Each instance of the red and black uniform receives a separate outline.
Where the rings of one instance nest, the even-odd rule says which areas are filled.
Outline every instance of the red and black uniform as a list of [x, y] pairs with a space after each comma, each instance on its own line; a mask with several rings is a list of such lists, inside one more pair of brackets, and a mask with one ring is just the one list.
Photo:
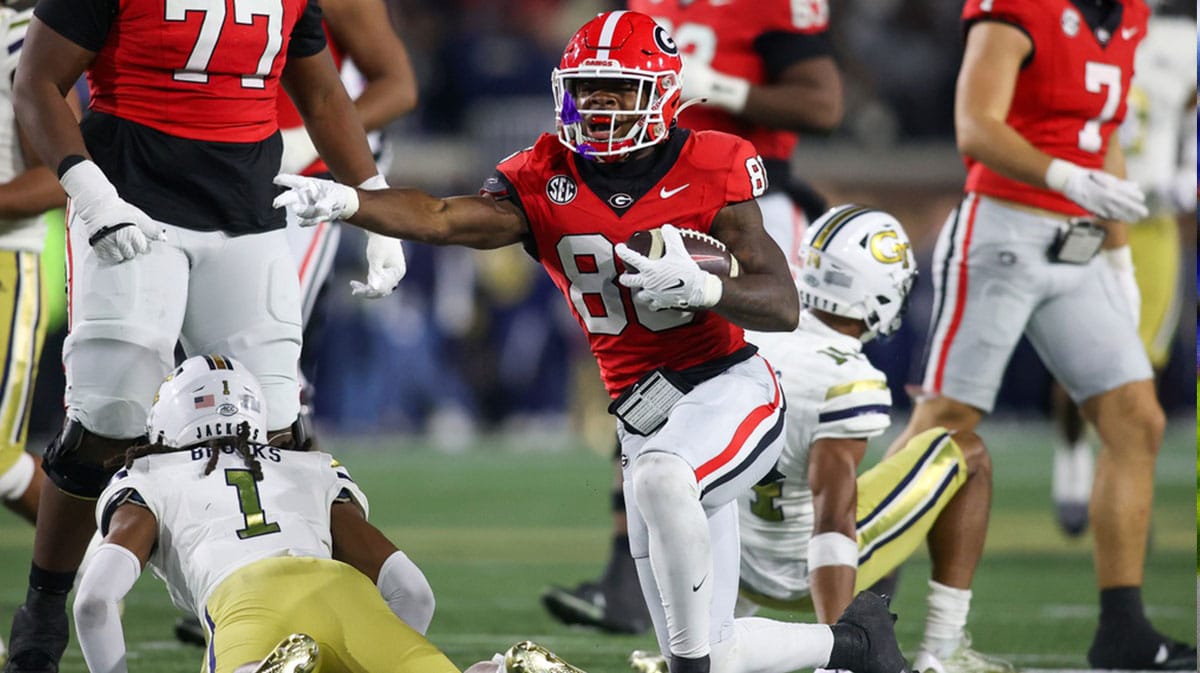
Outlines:
[[[1146, 33], [1149, 11], [1143, 0], [1116, 1], [1106, 15], [1099, 15], [1095, 3], [1069, 0], [968, 0], [962, 14], [965, 30], [978, 21], [996, 21], [1012, 25], [1028, 35], [1034, 47], [1019, 73], [1006, 123], [1041, 151], [1090, 169], [1102, 169], [1109, 142], [1126, 114], [1126, 98], [1133, 72], [1134, 52]], [[1087, 211], [1060, 193], [1003, 177], [970, 157], [964, 157], [968, 172], [966, 190], [1071, 215], [1087, 215]]]
[[[628, 0], [628, 9], [649, 14], [669, 28], [681, 52], [691, 57], [704, 59], [718, 72], [747, 79], [751, 84], [760, 85], [777, 80], [788, 67], [803, 60], [832, 55], [832, 47], [827, 37], [829, 9], [826, 0], [734, 0], [718, 3], [704, 1], [686, 2], [675, 0]], [[720, 108], [697, 105], [688, 107], [678, 117], [680, 127], [723, 131], [750, 141], [762, 156], [773, 187], [784, 188], [789, 184], [789, 162], [799, 137], [792, 131], [774, 129], [740, 118]]]
[[279, 165], [281, 151], [275, 107], [280, 75], [287, 57], [308, 57], [326, 48], [317, 0], [271, 0], [250, 9], [248, 3], [228, 2], [220, 6], [177, 0], [41, 0], [34, 14], [51, 29], [96, 55], [88, 71], [91, 101], [81, 129], [89, 151], [123, 198], [160, 221], [195, 230], [222, 230], [236, 235], [284, 227], [284, 214], [270, 206], [278, 189], [270, 182]]
[[707, 233], [717, 212], [728, 205], [751, 199], [766, 188], [760, 160], [750, 143], [725, 133], [678, 130], [649, 157], [603, 165], [584, 159], [564, 147], [554, 135], [543, 134], [534, 146], [503, 160], [481, 190], [494, 198], [513, 200], [523, 211], [531, 228], [527, 245], [571, 305], [572, 312], [586, 332], [607, 390], [614, 397], [657, 366], [683, 370], [727, 358], [729, 366], [751, 356], [754, 351], [747, 348], [742, 329], [715, 312], [652, 311], [633, 302], [629, 290], [615, 280], [622, 271], [613, 247], [637, 232], [666, 224]]

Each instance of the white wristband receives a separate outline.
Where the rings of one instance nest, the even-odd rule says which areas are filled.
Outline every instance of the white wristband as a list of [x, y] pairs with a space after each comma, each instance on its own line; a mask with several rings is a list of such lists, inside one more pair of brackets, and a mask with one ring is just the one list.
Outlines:
[[710, 308], [719, 303], [723, 295], [723, 282], [719, 276], [708, 272], [704, 280], [702, 307], [699, 308]]
[[388, 189], [389, 186], [385, 178], [382, 174], [377, 174], [359, 184], [356, 188], [366, 191], [370, 191]]
[[1077, 165], [1071, 162], [1059, 159], [1053, 159], [1048, 167], [1044, 177], [1045, 183], [1050, 189], [1061, 192], [1065, 189], [1067, 183], [1071, 177], [1084, 169]]
[[62, 175], [59, 181], [64, 190], [73, 200], [80, 201], [109, 196], [117, 196], [116, 190], [98, 165], [90, 160], [84, 160], [75, 164]]
[[741, 113], [745, 108], [751, 84], [747, 79], [715, 72], [711, 73], [712, 80], [710, 90], [706, 93], [707, 103], [723, 108], [735, 114]]
[[1102, 251], [1108, 264], [1117, 271], [1130, 272], [1134, 270], [1133, 260], [1130, 246], [1126, 245], [1121, 247]]
[[855, 540], [841, 533], [833, 532], [828, 532], [813, 536], [808, 543], [808, 566], [809, 572], [817, 568], [834, 565], [848, 566], [858, 568], [858, 546]]

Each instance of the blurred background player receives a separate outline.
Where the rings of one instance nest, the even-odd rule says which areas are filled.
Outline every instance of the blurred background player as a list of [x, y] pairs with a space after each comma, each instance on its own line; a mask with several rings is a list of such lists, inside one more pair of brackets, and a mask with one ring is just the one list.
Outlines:
[[[523, 242], [554, 280], [589, 340], [617, 416], [630, 518], [631, 549], [659, 642], [672, 673], [778, 672], [823, 665], [889, 673], [905, 668], [884, 601], [868, 591], [858, 595], [834, 626], [733, 618], [737, 587], [736, 496], [769, 472], [781, 450], [784, 401], [771, 368], [742, 337], [741, 324], [774, 331], [794, 328], [799, 306], [784, 256], [763, 229], [755, 198], [766, 190], [766, 175], [752, 145], [726, 133], [675, 129], [673, 117], [679, 105], [679, 52], [668, 32], [644, 13], [617, 11], [596, 16], [572, 36], [552, 77], [559, 131], [502, 160], [480, 195], [437, 198], [414, 188], [369, 194], [327, 181], [281, 174], [276, 182], [290, 188], [275, 204], [294, 208], [306, 226], [337, 217], [381, 233], [424, 242], [489, 249]], [[683, 235], [697, 231], [714, 235], [740, 263], [740, 274], [723, 278], [701, 269], [684, 248]], [[636, 232], [659, 228], [665, 246], [663, 256], [649, 259], [622, 243]]]
[[1123, 223], [1147, 216], [1142, 190], [1126, 179], [1123, 152], [1112, 136], [1125, 115], [1136, 46], [1145, 35], [1149, 10], [1141, 0], [1071, 1], [969, 0], [961, 13], [967, 42], [956, 91], [955, 117], [958, 147], [968, 168], [965, 199], [944, 225], [934, 253], [935, 299], [922, 396], [906, 429], [888, 451], [895, 452], [916, 434], [937, 426], [970, 431], [992, 410], [1004, 370], [1022, 332], [1097, 429], [1102, 442], [1090, 507], [1095, 533], [1095, 565], [1100, 597], [1100, 620], [1087, 659], [1095, 669], [1196, 669], [1195, 648], [1158, 633], [1145, 616], [1141, 593], [1156, 458], [1166, 422], [1155, 392], [1150, 364], [1138, 340], [1133, 309], [1136, 292]]
[[[368, 501], [345, 467], [326, 452], [289, 450], [262, 443], [267, 436], [265, 398], [257, 381], [242, 363], [219, 354], [188, 358], [159, 386], [146, 424], [151, 443], [129, 448], [122, 467], [97, 501], [95, 517], [105, 538], [83, 574], [74, 607], [81, 648], [90, 671], [126, 673], [125, 646], [119, 604], [147, 564], [163, 579], [176, 606], [205, 619], [207, 646], [205, 672], [298, 671], [322, 670], [331, 673], [372, 673], [385, 670], [457, 673], [457, 669], [423, 634], [432, 617], [435, 598], [421, 570], [367, 521]], [[517, 655], [546, 671], [552, 654], [528, 642]]]
[[[27, 146], [15, 120], [12, 81], [33, 12], [31, 1], [0, 6], [0, 97], [0, 313], [8, 323], [0, 333], [0, 348], [5, 354], [3, 376], [0, 380], [0, 502], [33, 525], [35, 521], [44, 476], [40, 468], [41, 458], [25, 452], [30, 406], [46, 329], [47, 291], [42, 282], [41, 254], [46, 236], [45, 211], [63, 206], [67, 199], [53, 172], [41, 165], [35, 153]], [[72, 90], [67, 100], [78, 115], [78, 101]], [[0, 638], [0, 664], [5, 658], [5, 644]]]
[[[381, 156], [382, 128], [414, 109], [418, 99], [417, 83], [406, 47], [395, 32], [385, 3], [381, 0], [319, 0], [324, 19], [323, 23], [331, 54], [342, 75], [376, 156]], [[299, 276], [306, 345], [301, 355], [302, 397], [301, 417], [310, 424], [313, 393], [309, 382], [313, 380], [315, 351], [320, 330], [320, 317], [313, 319], [314, 310], [333, 265], [341, 233], [337, 223], [323, 223], [315, 227], [301, 228], [289, 219], [287, 233]], [[320, 158], [295, 106], [285, 92], [280, 91], [277, 100], [277, 111], [283, 144], [280, 172], [330, 178], [329, 169]], [[389, 295], [405, 268], [399, 241], [368, 235], [368, 253], [378, 260], [371, 268], [376, 274], [390, 268], [389, 277], [377, 279], [375, 283], [350, 282], [354, 296], [379, 297]], [[380, 165], [380, 173], [386, 175], [388, 166]]]
[[[28, 591], [14, 617], [7, 673], [54, 672], [69, 636], [65, 602], [95, 524], [89, 512], [112, 472], [104, 463], [138, 441], [155, 387], [174, 366], [177, 341], [189, 352], [228, 352], [240, 358], [262, 383], [268, 406], [268, 427], [277, 443], [296, 444], [301, 314], [295, 265], [288, 254], [283, 215], [270, 208], [281, 150], [274, 104], [281, 81], [295, 101], [334, 174], [352, 184], [383, 186], [359, 120], [327, 52], [318, 6], [305, 0], [285, 0], [264, 14], [226, 13], [224, 5], [196, 10], [144, 0], [122, 3], [119, 12], [104, 0], [43, 0], [35, 8], [14, 85], [17, 119], [44, 164], [54, 167], [70, 200], [67, 226], [69, 334], [64, 346], [67, 421], [44, 455], [43, 469], [49, 479], [41, 492]], [[80, 124], [62, 97], [86, 70], [91, 90], [88, 113]]]
[[[1137, 315], [1139, 336], [1157, 376], [1167, 366], [1184, 299], [1180, 226], [1192, 226], [1196, 207], [1196, 73], [1191, 55], [1196, 38], [1195, 16], [1177, 3], [1154, 3], [1146, 34], [1135, 55], [1135, 71], [1127, 99], [1128, 112], [1116, 135], [1125, 153], [1127, 176], [1145, 191], [1150, 215], [1129, 227], [1128, 236], [1137, 289], [1141, 304], [1132, 308]], [[1093, 478], [1094, 455], [1082, 417], [1060, 386], [1055, 386], [1052, 400], [1060, 434], [1055, 440], [1053, 494], [1057, 522], [1072, 537], [1086, 530], [1088, 504]]]
[[[784, 252], [790, 266], [797, 266], [797, 250], [807, 223], [825, 211], [825, 201], [791, 169], [790, 162], [800, 132], [826, 134], [837, 128], [843, 117], [842, 80], [828, 36], [829, 7], [826, 0], [799, 2], [772, 0], [750, 3], [685, 2], [653, 0], [630, 0], [627, 7], [650, 15], [673, 34], [683, 60], [682, 99], [700, 102], [681, 111], [678, 120], [680, 128], [721, 130], [751, 141], [762, 157], [769, 180], [768, 192], [758, 199], [765, 229]], [[552, 586], [543, 591], [542, 603], [554, 617], [567, 624], [582, 624], [617, 633], [640, 633], [650, 624], [629, 552], [620, 467], [616, 465], [612, 504], [614, 527], [609, 559], [600, 577], [569, 588]]]

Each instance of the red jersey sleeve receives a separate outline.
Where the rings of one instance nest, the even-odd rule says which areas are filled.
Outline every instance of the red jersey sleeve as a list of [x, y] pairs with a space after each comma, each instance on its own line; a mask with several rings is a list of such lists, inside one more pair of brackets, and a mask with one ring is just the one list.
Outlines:
[[735, 140], [729, 154], [732, 160], [726, 185], [726, 203], [738, 203], [763, 195], [769, 185], [763, 161], [752, 144], [739, 138], [732, 138]]
[[1010, 24], [1021, 29], [1032, 36], [1033, 28], [1037, 25], [1039, 15], [1047, 11], [1045, 8], [1029, 0], [967, 0], [963, 7], [962, 18], [964, 31], [977, 21], [984, 20], [997, 21]]

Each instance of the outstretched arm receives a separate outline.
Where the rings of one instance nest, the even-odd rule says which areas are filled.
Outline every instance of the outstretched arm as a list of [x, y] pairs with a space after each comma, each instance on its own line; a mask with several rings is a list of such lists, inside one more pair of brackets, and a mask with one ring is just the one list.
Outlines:
[[371, 191], [358, 190], [324, 180], [281, 174], [275, 178], [276, 184], [290, 188], [274, 200], [275, 207], [289, 207], [296, 212], [302, 226], [310, 226], [319, 222], [341, 219], [367, 230], [387, 236], [437, 245], [460, 245], [480, 249], [492, 249], [519, 242], [528, 232], [528, 224], [522, 211], [510, 201], [481, 196], [461, 196], [438, 198], [416, 189], [406, 188]]
[[125, 673], [127, 669], [125, 658], [126, 652], [119, 607], [120, 602], [133, 586], [148, 559], [157, 536], [157, 523], [153, 514], [146, 508], [136, 504], [128, 503], [119, 506], [112, 516], [104, 543], [96, 550], [80, 582], [74, 605], [74, 615], [81, 648], [89, 670], [110, 673]]

